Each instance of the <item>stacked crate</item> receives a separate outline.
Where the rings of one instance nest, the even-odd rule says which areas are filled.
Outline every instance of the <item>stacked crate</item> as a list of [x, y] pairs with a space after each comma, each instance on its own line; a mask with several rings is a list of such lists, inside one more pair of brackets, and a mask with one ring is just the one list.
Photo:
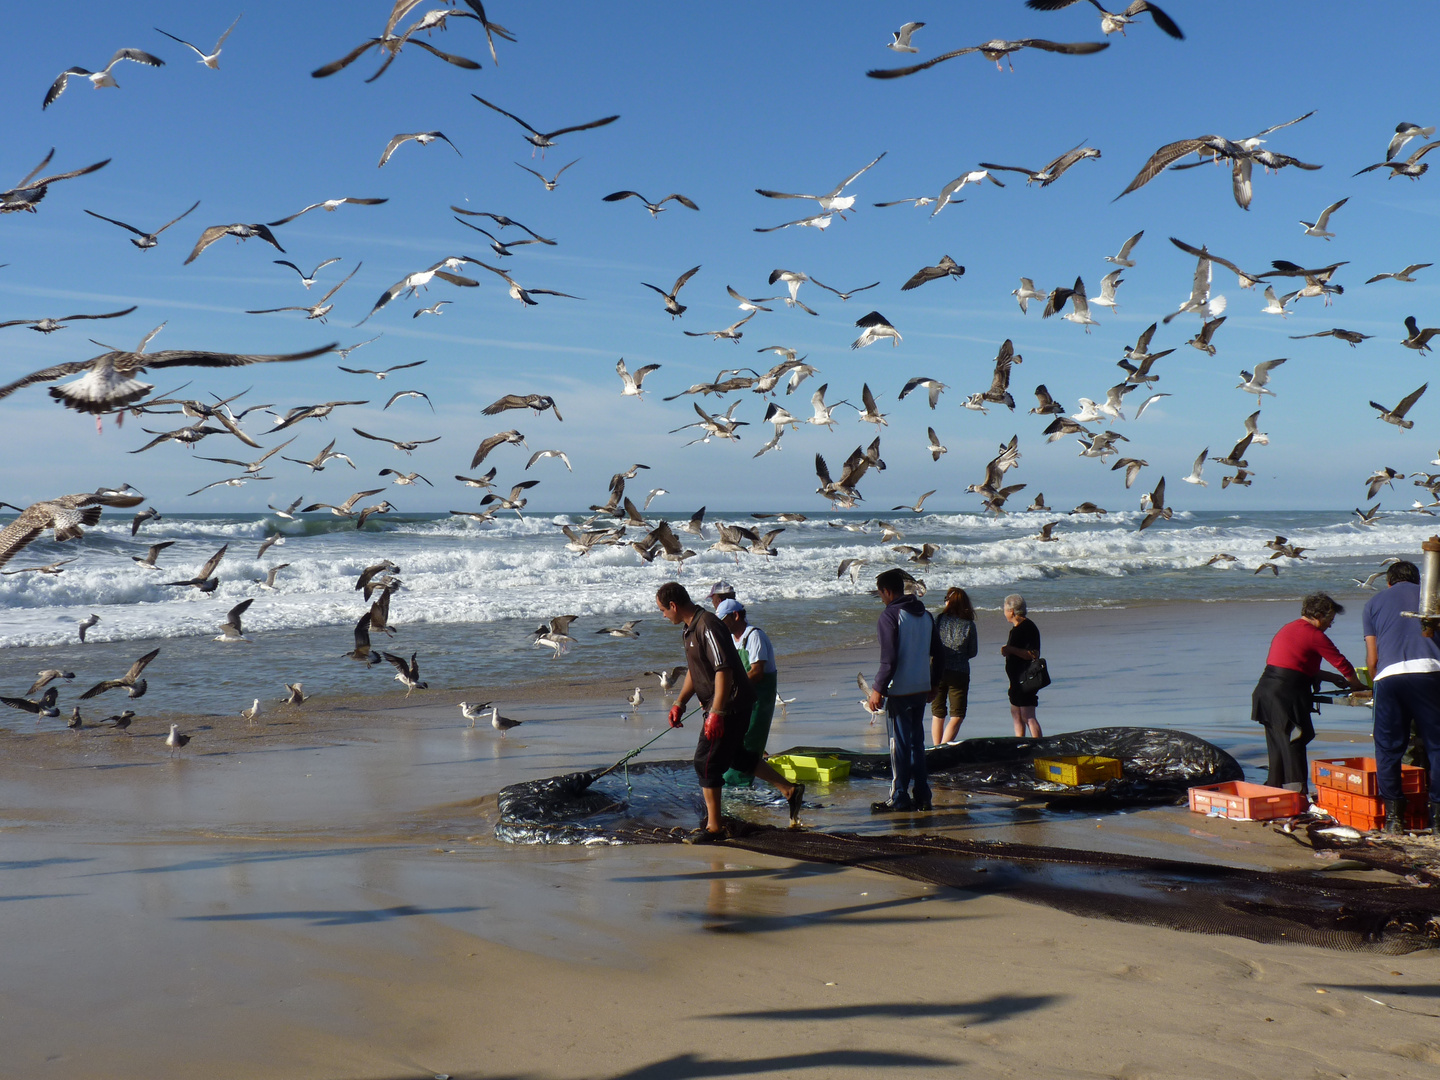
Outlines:
[[[1312, 770], [1318, 805], [1342, 824], [1364, 831], [1380, 830], [1385, 822], [1385, 808], [1378, 795], [1377, 762], [1373, 757], [1313, 761]], [[1404, 827], [1415, 831], [1427, 825], [1428, 784], [1426, 770], [1413, 766], [1401, 765], [1401, 787], [1404, 806], [1403, 821]]]

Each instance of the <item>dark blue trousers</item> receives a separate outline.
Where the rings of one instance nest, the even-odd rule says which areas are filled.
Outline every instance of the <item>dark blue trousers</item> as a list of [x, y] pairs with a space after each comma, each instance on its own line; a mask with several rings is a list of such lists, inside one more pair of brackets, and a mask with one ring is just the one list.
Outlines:
[[1413, 719], [1426, 748], [1429, 762], [1429, 788], [1431, 801], [1440, 801], [1440, 672], [1393, 674], [1376, 681], [1374, 691], [1374, 740], [1376, 752], [1378, 795], [1384, 801], [1401, 800], [1400, 766], [1409, 742], [1411, 723]]
[[928, 806], [932, 802], [925, 757], [925, 742], [924, 719], [926, 708], [925, 694], [887, 698], [887, 726], [889, 730], [893, 780], [890, 802], [897, 807]]

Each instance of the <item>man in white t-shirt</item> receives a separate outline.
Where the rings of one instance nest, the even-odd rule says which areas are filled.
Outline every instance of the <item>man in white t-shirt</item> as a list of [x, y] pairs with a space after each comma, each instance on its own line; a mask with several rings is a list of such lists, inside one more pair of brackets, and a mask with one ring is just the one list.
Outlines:
[[1440, 640], [1423, 636], [1421, 620], [1401, 614], [1420, 610], [1419, 571], [1413, 563], [1403, 561], [1392, 564], [1387, 572], [1387, 588], [1367, 601], [1362, 620], [1368, 663], [1374, 686], [1374, 738], [1376, 754], [1378, 794], [1386, 809], [1385, 832], [1398, 834], [1404, 831], [1400, 765], [1414, 723], [1428, 752], [1432, 832], [1440, 836]]

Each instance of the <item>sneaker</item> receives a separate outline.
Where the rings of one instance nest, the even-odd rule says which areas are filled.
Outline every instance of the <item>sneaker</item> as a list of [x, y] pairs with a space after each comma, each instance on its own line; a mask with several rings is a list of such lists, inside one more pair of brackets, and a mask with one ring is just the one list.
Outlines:
[[683, 841], [687, 844], [698, 845], [713, 844], [723, 841], [726, 837], [724, 830], [711, 831], [706, 828], [702, 827], [689, 832]]
[[913, 811], [913, 806], [906, 804], [896, 804], [887, 800], [870, 804], [872, 814], [898, 813], [908, 813]]
[[795, 783], [791, 794], [787, 800], [792, 825], [798, 824], [806, 785], [802, 783]]

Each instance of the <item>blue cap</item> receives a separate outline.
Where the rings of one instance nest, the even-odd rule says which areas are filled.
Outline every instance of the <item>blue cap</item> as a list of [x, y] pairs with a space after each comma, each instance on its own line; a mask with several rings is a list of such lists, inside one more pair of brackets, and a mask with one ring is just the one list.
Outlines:
[[739, 614], [744, 615], [746, 609], [736, 600], [731, 598], [723, 601], [717, 606], [715, 610], [716, 616], [722, 620], [727, 617], [734, 614]]

